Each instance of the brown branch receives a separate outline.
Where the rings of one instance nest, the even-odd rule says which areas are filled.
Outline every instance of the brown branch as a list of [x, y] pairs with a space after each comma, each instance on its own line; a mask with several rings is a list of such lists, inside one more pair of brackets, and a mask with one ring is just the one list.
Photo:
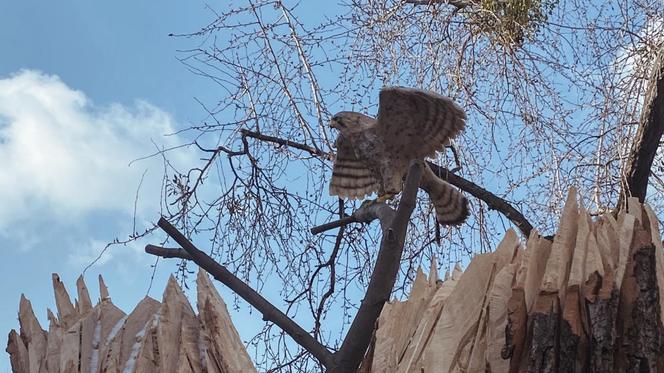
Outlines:
[[[351, 216], [347, 216], [338, 220], [330, 222], [317, 226], [311, 228], [310, 230], [313, 235], [315, 235], [335, 228], [344, 226], [354, 222], [360, 222], [357, 218], [355, 212]], [[359, 209], [356, 211], [360, 211], [363, 207]]]
[[188, 260], [194, 260], [185, 250], [177, 248], [166, 248], [149, 244], [145, 248], [146, 253], [164, 258], [178, 258]]
[[266, 135], [256, 132], [244, 129], [241, 132], [243, 137], [248, 137], [257, 139], [266, 142], [274, 143], [279, 145], [286, 146], [294, 148], [305, 151], [315, 156], [321, 157], [325, 159], [333, 159], [333, 155], [310, 146], [289, 140], [284, 139], [276, 137]]
[[[466, 192], [485, 202], [489, 208], [497, 211], [501, 213], [517, 226], [524, 236], [528, 237], [533, 227], [523, 214], [504, 199], [499, 197], [478, 185], [457, 175], [452, 171], [431, 162], [427, 162], [433, 171], [444, 180]], [[350, 216], [314, 227], [310, 229], [311, 233], [315, 235], [336, 228], [356, 222], [368, 223], [375, 218], [368, 220], [370, 209], [366, 209], [360, 208]], [[255, 138], [263, 141], [275, 143], [280, 145], [287, 146], [306, 151], [313, 155], [320, 156], [327, 159], [333, 159], [332, 155], [299, 143], [246, 130], [242, 130], [243, 136]]]
[[181, 232], [162, 217], [157, 224], [189, 254], [194, 262], [209, 273], [217, 280], [224, 284], [262, 313], [264, 320], [273, 322], [296, 341], [300, 345], [308, 351], [326, 367], [333, 366], [333, 357], [332, 353], [289, 317], [278, 309], [244, 282], [235, 276], [222, 265], [216, 262], [209, 256], [194, 246]]
[[489, 208], [500, 212], [519, 228], [525, 237], [529, 237], [531, 231], [533, 227], [523, 214], [514, 207], [508, 202], [483, 188], [455, 174], [444, 167], [439, 166], [429, 161], [428, 164], [435, 174], [444, 180], [479, 199], [485, 202]]
[[375, 213], [374, 218], [380, 219], [383, 233], [380, 247], [373, 272], [364, 298], [339, 351], [333, 355], [336, 365], [333, 369], [328, 369], [329, 372], [355, 372], [361, 361], [369, 345], [375, 324], [386, 301], [388, 301], [397, 276], [404, 245], [408, 223], [416, 202], [417, 191], [424, 166], [422, 162], [415, 161], [411, 164], [405, 183], [401, 200], [396, 212], [384, 204], [373, 204], [364, 209], [366, 213]]
[[[435, 164], [431, 162], [427, 162], [430, 167], [437, 176], [464, 191], [467, 192], [486, 203], [488, 207], [501, 213], [517, 226], [524, 236], [528, 237], [533, 227], [523, 214], [504, 199], [499, 197], [476, 184], [457, 175], [453, 172], [444, 167]], [[315, 235], [323, 232], [332, 229], [356, 222], [369, 223], [366, 213], [370, 211], [360, 208], [350, 216], [314, 227], [310, 229], [311, 233]]]
[[629, 157], [629, 163], [622, 186], [616, 210], [619, 210], [625, 206], [627, 197], [638, 197], [640, 202], [644, 202], [647, 191], [648, 181], [651, 171], [652, 164], [660, 143], [664, 129], [664, 47], [659, 52], [654, 63], [650, 79], [650, 85], [647, 91], [638, 130]]

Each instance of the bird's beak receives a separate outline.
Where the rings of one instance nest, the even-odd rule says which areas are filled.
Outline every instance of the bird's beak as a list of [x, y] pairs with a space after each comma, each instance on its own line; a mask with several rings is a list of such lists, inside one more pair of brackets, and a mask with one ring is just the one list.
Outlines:
[[330, 127], [335, 129], [339, 130], [339, 126], [337, 121], [334, 119], [330, 119], [329, 123]]

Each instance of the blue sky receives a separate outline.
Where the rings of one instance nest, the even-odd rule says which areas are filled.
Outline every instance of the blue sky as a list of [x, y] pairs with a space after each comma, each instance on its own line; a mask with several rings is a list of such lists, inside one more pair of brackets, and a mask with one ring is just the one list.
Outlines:
[[[176, 59], [178, 49], [193, 47], [190, 39], [168, 37], [169, 33], [193, 32], [214, 17], [202, 2], [166, 0], [158, 3], [143, 1], [92, 2], [77, 0], [57, 3], [25, 0], [7, 2], [0, 13], [0, 46], [3, 52], [0, 61], [0, 160], [3, 170], [0, 174], [0, 251], [4, 259], [0, 263], [5, 280], [0, 283], [0, 330], [5, 337], [11, 328], [19, 328], [16, 316], [20, 294], [24, 293], [31, 301], [42, 326], [46, 327], [46, 307], [55, 310], [50, 273], [59, 273], [71, 293], [75, 293], [74, 283], [80, 273], [111, 239], [124, 237], [132, 231], [135, 194], [143, 176], [136, 224], [137, 230], [158, 219], [162, 165], [158, 159], [128, 163], [155, 151], [153, 142], [162, 146], [176, 145], [181, 138], [164, 135], [202, 120], [204, 112], [194, 98], [214, 103], [217, 86], [191, 73]], [[97, 295], [96, 275], [102, 273], [115, 303], [127, 312], [148, 292], [154, 259], [143, 253], [144, 240], [127, 246], [113, 246], [85, 276], [94, 299]], [[175, 270], [176, 261], [160, 261], [150, 296], [160, 299], [168, 275]], [[246, 339], [252, 331], [250, 325], [260, 326], [256, 313], [248, 314], [246, 308], [234, 315]], [[12, 371], [5, 353], [0, 356], [0, 372]], [[175, 154], [175, 162], [190, 162], [191, 154]], [[152, 242], [164, 235], [151, 237]], [[228, 303], [233, 300], [225, 293]]]
[[[160, 3], [141, 1], [92, 2], [77, 0], [57, 3], [23, 0], [4, 3], [0, 17], [0, 160], [0, 252], [5, 259], [0, 264], [5, 281], [0, 282], [0, 331], [5, 337], [11, 328], [19, 328], [16, 316], [21, 292], [28, 296], [44, 328], [47, 307], [55, 310], [50, 273], [59, 273], [72, 295], [76, 278], [112, 239], [127, 237], [135, 224], [137, 232], [157, 221], [161, 197], [159, 193], [163, 166], [159, 159], [133, 161], [155, 152], [155, 145], [169, 147], [185, 141], [175, 131], [201, 122], [206, 116], [196, 99], [213, 107], [224, 94], [216, 84], [191, 72], [177, 60], [177, 50], [194, 48], [199, 40], [169, 37], [169, 33], [184, 34], [195, 31], [215, 18], [203, 2], [166, 0]], [[128, 245], [111, 247], [85, 275], [94, 300], [97, 296], [96, 275], [103, 274], [115, 304], [127, 312], [146, 294], [160, 300], [168, 276], [176, 270], [177, 261], [160, 260], [152, 288], [148, 291], [155, 259], [143, 253], [145, 243], [159, 243], [164, 233]], [[241, 309], [231, 313], [242, 337], [247, 341], [262, 324], [259, 316], [241, 301]], [[312, 23], [320, 15], [320, 2], [304, 1], [298, 9]], [[195, 164], [197, 156], [183, 151], [168, 154], [171, 161], [183, 165]], [[7, 354], [0, 355], [0, 372], [11, 372]], [[487, 189], [500, 192], [505, 186], [491, 179]], [[218, 286], [225, 300], [232, 306], [234, 298], [229, 291]], [[277, 283], [268, 282], [264, 289], [278, 294]], [[134, 199], [138, 190], [140, 200], [134, 221]], [[332, 109], [340, 109], [348, 103], [336, 102]]]

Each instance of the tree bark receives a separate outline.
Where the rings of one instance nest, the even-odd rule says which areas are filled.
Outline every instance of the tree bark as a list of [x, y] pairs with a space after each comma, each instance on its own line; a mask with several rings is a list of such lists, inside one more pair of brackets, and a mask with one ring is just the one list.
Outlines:
[[628, 160], [629, 164], [626, 171], [618, 202], [617, 210], [624, 208], [628, 197], [638, 197], [640, 202], [644, 202], [647, 191], [647, 187], [653, 161], [659, 147], [664, 129], [664, 48], [662, 48], [656, 57], [650, 79], [650, 86], [646, 94], [638, 130]]

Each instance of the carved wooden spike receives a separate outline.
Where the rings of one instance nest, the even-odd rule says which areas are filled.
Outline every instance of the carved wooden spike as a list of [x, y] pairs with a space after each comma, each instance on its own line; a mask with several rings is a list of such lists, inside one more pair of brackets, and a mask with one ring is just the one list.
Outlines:
[[94, 330], [91, 355], [89, 365], [94, 371], [93, 367], [101, 368], [101, 364], [109, 349], [109, 344], [115, 334], [117, 334], [124, 323], [126, 319], [126, 314], [112, 303], [109, 297], [107, 299], [96, 306], [91, 314], [94, 321]]
[[197, 278], [197, 304], [200, 320], [203, 327], [201, 337], [205, 351], [205, 363], [209, 372], [255, 372], [256, 370], [245, 348], [237, 331], [233, 325], [225, 303], [216, 290], [205, 272], [200, 269]]
[[560, 299], [564, 299], [571, 258], [575, 243], [577, 231], [578, 215], [578, 210], [575, 187], [570, 189], [560, 221], [559, 229], [555, 236], [554, 240], [541, 287], [541, 291], [548, 293], [557, 292]]
[[79, 372], [84, 373], [88, 373], [92, 371], [97, 372], [99, 367], [98, 368], [99, 354], [98, 349], [100, 344], [99, 339], [100, 325], [98, 321], [99, 314], [96, 312], [90, 312], [77, 322], [80, 324], [79, 333], [79, 345], [80, 343], [78, 360], [80, 365]]
[[644, 221], [643, 216], [643, 209], [641, 204], [639, 201], [638, 197], [629, 197], [628, 200], [628, 213], [633, 216], [634, 216], [636, 220], [639, 224], [643, 226]]
[[[605, 266], [602, 253], [599, 247], [597, 235], [597, 231], [593, 230], [592, 232], [589, 232], [587, 243], [587, 249], [584, 268], [583, 283], [589, 282], [591, 276], [596, 274], [604, 278], [605, 274]], [[604, 256], [604, 257], [608, 256], [608, 252]]]
[[202, 368], [200, 364], [200, 352], [198, 348], [198, 321], [188, 301], [172, 275], [165, 289], [159, 316], [159, 321], [156, 331], [157, 343], [159, 347], [159, 370], [165, 372], [181, 372], [185, 367], [193, 372], [201, 372]]
[[444, 281], [438, 286], [421, 319], [421, 321], [417, 327], [399, 364], [399, 372], [410, 372], [417, 369], [414, 368], [419, 366], [423, 351], [429, 342], [429, 340], [439, 320], [440, 316], [449, 296], [454, 289], [458, 281], [458, 277], [453, 277]]
[[426, 371], [448, 371], [461, 362], [460, 360], [469, 358], [464, 351], [469, 345], [475, 335], [481, 315], [481, 306], [484, 302], [495, 264], [493, 254], [483, 254], [476, 257], [470, 264], [466, 272], [462, 275], [445, 305], [428, 344], [423, 351], [420, 366]]
[[[498, 338], [495, 328], [500, 328], [503, 335], [506, 327], [506, 306], [509, 296], [503, 300], [499, 300], [493, 295], [511, 293], [511, 287], [516, 269], [516, 264], [512, 263], [518, 256], [519, 240], [514, 229], [509, 229], [493, 254], [494, 265], [491, 271], [490, 283], [485, 293], [479, 319], [477, 323], [476, 332], [474, 338], [469, 345], [472, 346], [469, 351], [470, 355], [466, 363], [464, 358], [459, 358], [459, 366], [467, 366], [469, 371], [480, 371], [491, 364], [487, 357], [492, 359], [501, 353], [494, 350], [487, 351], [488, 342], [493, 338]], [[492, 311], [495, 319], [489, 317]], [[493, 364], [499, 365], [498, 361]], [[501, 325], [493, 325], [497, 323]]]
[[388, 303], [383, 307], [388, 307], [384, 316], [379, 317], [376, 333], [376, 340], [381, 341], [374, 346], [374, 354], [381, 357], [373, 360], [372, 371], [395, 371], [402, 358], [407, 353], [407, 349], [410, 344], [410, 339], [416, 331], [417, 327], [431, 300], [438, 287], [436, 283], [428, 280], [421, 269], [419, 269], [408, 300], [404, 302], [395, 301]]
[[487, 343], [486, 355], [485, 359], [488, 370], [492, 372], [507, 372], [509, 369], [509, 360], [503, 358], [503, 349], [505, 345], [505, 335], [508, 324], [508, 304], [513, 294], [512, 287], [517, 269], [520, 263], [511, 263], [499, 271], [494, 280], [492, 288], [489, 294], [488, 310]]
[[49, 308], [47, 311], [47, 316], [49, 320], [49, 328], [47, 342], [47, 354], [46, 356], [48, 372], [58, 372], [60, 364], [60, 352], [62, 345], [64, 332], [57, 318]]
[[655, 253], [657, 281], [659, 291], [660, 311], [660, 315], [664, 315], [664, 250], [659, 229], [658, 219], [656, 215], [649, 205], [645, 204], [643, 206], [647, 216], [649, 223], [647, 227], [650, 233], [652, 241], [655, 247]]
[[21, 337], [25, 343], [27, 348], [29, 359], [29, 372], [39, 372], [46, 367], [47, 333], [43, 330], [34, 314], [30, 301], [21, 294], [19, 309], [19, 320], [21, 332]]
[[99, 286], [100, 298], [100, 302], [102, 302], [110, 298], [109, 292], [107, 286], [106, 286], [102, 276], [101, 277], [101, 273], [98, 277]]
[[92, 305], [89, 293], [87, 287], [85, 283], [82, 274], [77, 280], [76, 284], [77, 286], [77, 290], [79, 307], [79, 311], [82, 315], [87, 313], [92, 310]]
[[396, 326], [396, 330], [394, 347], [398, 360], [402, 357], [407, 347], [410, 338], [414, 333], [421, 318], [430, 302], [433, 295], [438, 288], [435, 283], [428, 281], [422, 270], [418, 269], [416, 279], [411, 289], [411, 292], [403, 310], [403, 314]]
[[9, 334], [7, 347], [6, 352], [10, 354], [10, 361], [12, 368], [12, 372], [29, 372], [29, 357], [28, 353], [27, 348], [23, 341], [19, 335], [15, 330], [11, 330]]
[[[137, 340], [137, 336], [145, 329], [147, 324], [151, 322], [161, 305], [159, 302], [149, 297], [145, 297], [128, 316], [120, 319], [116, 323], [103, 341], [106, 348], [100, 348], [100, 355], [102, 358], [101, 365], [112, 371], [116, 370], [121, 371], [127, 366], [128, 361], [132, 355], [132, 350]], [[138, 357], [137, 353], [134, 357], [134, 360]], [[129, 365], [133, 365], [134, 361]]]
[[371, 368], [371, 372], [388, 371], [395, 371], [397, 366], [399, 357], [394, 344], [394, 340], [391, 336], [397, 333], [398, 322], [404, 315], [405, 302], [398, 301], [394, 301], [385, 304], [381, 313], [381, 317], [377, 320], [376, 333], [376, 342], [374, 346], [374, 357]]
[[588, 256], [588, 245], [591, 233], [590, 218], [584, 207], [580, 206], [575, 247], [573, 248], [572, 259], [564, 299], [562, 305], [562, 318], [560, 324], [558, 370], [566, 372], [578, 372], [585, 371], [585, 364], [588, 351], [588, 336], [583, 326], [585, 307], [582, 307], [582, 287], [585, 283], [585, 269]]
[[524, 290], [525, 300], [528, 312], [530, 312], [534, 306], [535, 300], [541, 286], [551, 252], [552, 248], [552, 242], [543, 238], [538, 235], [536, 230], [533, 230], [533, 233], [528, 241], [526, 251], [531, 250], [532, 251], [527, 264], [527, 275]]
[[75, 323], [79, 317], [74, 306], [71, 301], [69, 295], [59, 277], [56, 273], [52, 273], [52, 281], [54, 290], [59, 322], [66, 330]]
[[568, 277], [567, 286], [570, 287], [574, 286], [579, 287], [584, 280], [584, 270], [587, 251], [587, 246], [590, 233], [590, 219], [585, 209], [581, 204], [577, 222], [577, 232], [575, 242], [575, 246], [572, 250], [570, 269]]
[[611, 274], [612, 278], [614, 275], [619, 249], [619, 240], [613, 224], [609, 222], [609, 215], [603, 215], [596, 225], [595, 243], [597, 244], [603, 265], [605, 274]]
[[439, 280], [438, 273], [438, 266], [436, 257], [435, 254], [432, 258], [430, 266], [429, 276], [428, 279], [431, 286], [435, 285], [438, 281]]
[[160, 372], [160, 353], [157, 338], [157, 327], [160, 319], [158, 312], [147, 322], [145, 326], [135, 337], [135, 342], [132, 346], [132, 350], [127, 362], [124, 367], [124, 371], [132, 371], [133, 368], [135, 372], [144, 373], [152, 373]]
[[620, 230], [619, 234], [620, 240], [620, 246], [617, 263], [615, 281], [617, 289], [620, 290], [623, 282], [623, 278], [627, 265], [631, 245], [634, 233], [636, 218], [630, 214], [623, 214], [625, 213], [619, 215], [619, 220]]
[[79, 362], [79, 357], [81, 346], [80, 342], [81, 338], [82, 326], [80, 322], [77, 322], [66, 330], [63, 334], [62, 339], [62, 344], [60, 349], [59, 372], [78, 372]]

